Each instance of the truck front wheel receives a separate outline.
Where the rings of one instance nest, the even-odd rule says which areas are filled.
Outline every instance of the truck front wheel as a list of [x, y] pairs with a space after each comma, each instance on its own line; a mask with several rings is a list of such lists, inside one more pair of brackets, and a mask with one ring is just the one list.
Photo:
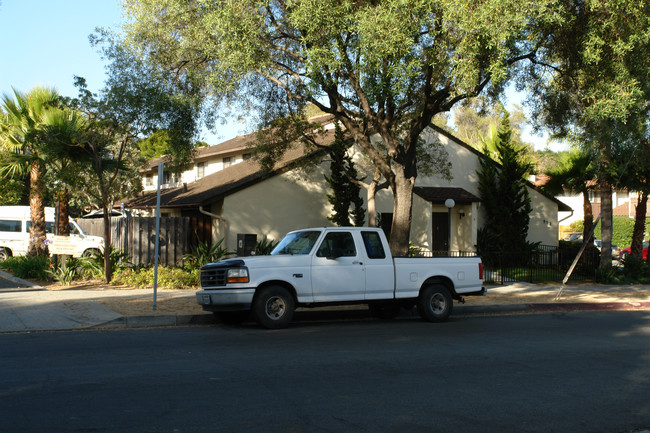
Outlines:
[[260, 326], [269, 329], [277, 329], [286, 327], [291, 320], [293, 316], [295, 308], [295, 302], [292, 295], [284, 288], [280, 286], [270, 286], [262, 289], [255, 297], [252, 307], [253, 316]]
[[422, 290], [418, 299], [417, 306], [418, 312], [423, 319], [432, 322], [442, 322], [448, 319], [452, 309], [452, 298], [448, 289], [444, 286], [439, 284], [435, 284], [426, 287]]
[[0, 248], [0, 262], [2, 262], [8, 258], [9, 257], [11, 257], [11, 255], [8, 251], [3, 248]]

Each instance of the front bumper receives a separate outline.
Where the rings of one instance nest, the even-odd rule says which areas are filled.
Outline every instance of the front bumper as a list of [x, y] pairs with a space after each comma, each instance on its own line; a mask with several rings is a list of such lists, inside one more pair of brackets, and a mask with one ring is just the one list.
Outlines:
[[241, 288], [239, 289], [199, 290], [196, 294], [196, 299], [198, 304], [202, 306], [203, 310], [210, 311], [233, 311], [250, 310], [255, 292], [255, 288]]

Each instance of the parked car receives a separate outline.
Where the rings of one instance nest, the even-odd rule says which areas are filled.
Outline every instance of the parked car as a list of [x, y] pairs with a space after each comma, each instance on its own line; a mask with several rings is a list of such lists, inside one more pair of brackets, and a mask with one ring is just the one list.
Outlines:
[[244, 321], [250, 313], [263, 328], [281, 328], [287, 326], [297, 306], [304, 307], [351, 303], [367, 303], [373, 316], [386, 319], [396, 316], [402, 307], [416, 307], [423, 320], [434, 322], [446, 321], [452, 310], [452, 298], [461, 301], [463, 297], [484, 295], [482, 262], [478, 256], [421, 258], [393, 257], [382, 229], [363, 227], [326, 227], [300, 230], [288, 233], [268, 256], [241, 257], [204, 265], [201, 269], [201, 290], [196, 293], [197, 302], [207, 311], [216, 312], [221, 319], [232, 323]]
[[[643, 242], [642, 256], [643, 260], [647, 260], [648, 258], [648, 247], [650, 243], [650, 239]], [[630, 253], [631, 255], [631, 247], [628, 247], [620, 250], [620, 257], [621, 259], [625, 259]]]
[[[28, 248], [30, 235], [29, 228], [31, 223], [29, 206], [0, 206], [0, 261], [3, 261], [9, 257], [26, 255]], [[70, 237], [54, 237], [55, 212], [53, 207], [45, 207], [46, 235], [48, 241], [54, 246], [53, 242], [58, 242], [57, 246], [66, 250], [64, 254], [68, 254], [77, 257], [90, 254], [94, 251], [99, 251], [103, 250], [104, 241], [102, 237], [87, 235], [79, 226], [74, 219], [70, 218]]]
[[[612, 258], [617, 259], [619, 259], [620, 255], [620, 248], [616, 245], [612, 244], [611, 246], [611, 250]], [[594, 243], [595, 245], [598, 249], [600, 252], [602, 241], [595, 238]]]

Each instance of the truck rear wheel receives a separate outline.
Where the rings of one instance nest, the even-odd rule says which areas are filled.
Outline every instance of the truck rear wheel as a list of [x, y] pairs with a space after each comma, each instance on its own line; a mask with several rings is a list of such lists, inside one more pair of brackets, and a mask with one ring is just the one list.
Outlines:
[[0, 262], [2, 262], [8, 258], [9, 257], [11, 257], [11, 255], [8, 251], [3, 248], [0, 248]]
[[446, 321], [451, 313], [453, 301], [448, 289], [444, 286], [439, 284], [435, 284], [423, 288], [418, 299], [417, 306], [418, 312], [423, 319], [432, 322], [441, 322]]
[[293, 296], [284, 287], [278, 286], [270, 286], [260, 290], [255, 297], [252, 307], [253, 316], [260, 326], [269, 329], [277, 329], [286, 327], [291, 320], [293, 316], [295, 308], [295, 302]]

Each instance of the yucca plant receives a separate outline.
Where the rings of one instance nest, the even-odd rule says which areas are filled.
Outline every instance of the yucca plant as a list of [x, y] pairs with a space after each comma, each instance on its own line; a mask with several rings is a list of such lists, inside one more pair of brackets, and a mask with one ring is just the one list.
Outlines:
[[263, 239], [257, 242], [255, 250], [255, 255], [269, 255], [274, 248], [278, 245], [279, 241], [274, 241], [267, 239], [267, 235], [264, 235]]
[[[94, 251], [89, 255], [81, 258], [79, 262], [80, 267], [84, 269], [89, 274], [94, 278], [100, 278], [104, 277], [104, 255], [103, 251]], [[111, 269], [111, 273], [118, 269], [132, 267], [129, 255], [123, 251], [115, 249], [112, 245], [109, 245], [109, 257]]]
[[64, 285], [70, 285], [74, 280], [79, 278], [81, 269], [79, 260], [71, 257], [67, 259], [65, 266], [56, 266], [51, 269], [47, 270], [47, 272], [52, 278], [54, 280]]
[[212, 245], [206, 242], [199, 242], [195, 248], [194, 246], [192, 253], [184, 255], [183, 260], [185, 265], [191, 268], [198, 268], [206, 264], [218, 261], [226, 257], [235, 254], [221, 247], [224, 240], [223, 238]]

